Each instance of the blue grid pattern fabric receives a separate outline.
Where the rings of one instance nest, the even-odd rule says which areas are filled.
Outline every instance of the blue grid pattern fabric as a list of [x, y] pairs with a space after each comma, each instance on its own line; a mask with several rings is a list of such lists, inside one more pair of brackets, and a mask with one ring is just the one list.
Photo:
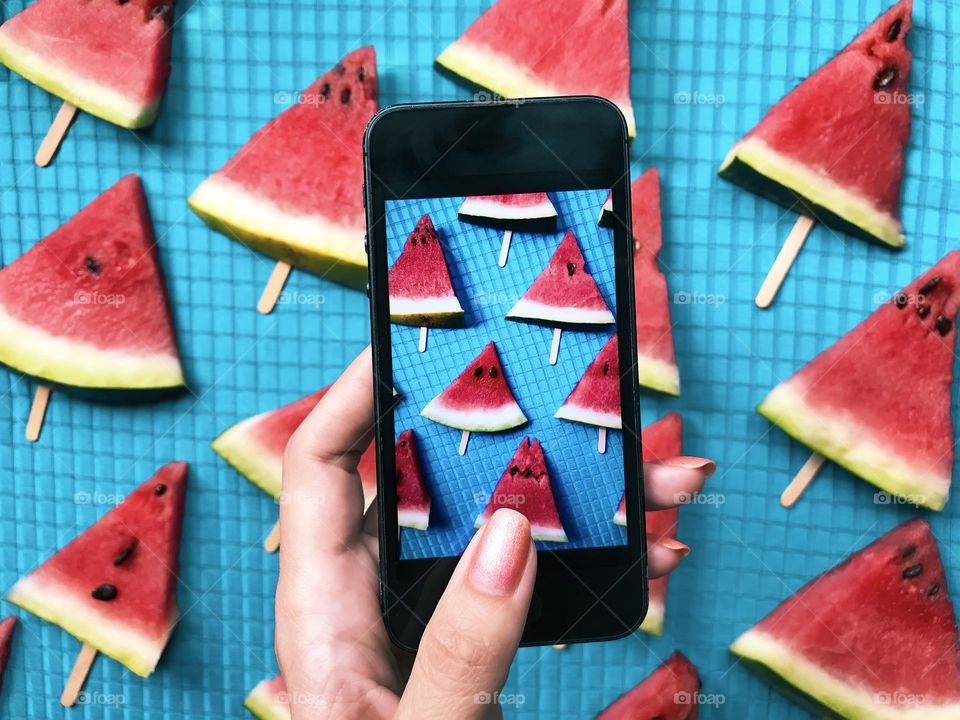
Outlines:
[[[491, 0], [365, 0], [358, 2], [263, 0], [221, 4], [189, 0], [178, 6], [170, 86], [155, 128], [135, 134], [81, 114], [50, 169], [36, 169], [31, 159], [60, 102], [0, 67], [0, 263], [7, 264], [123, 175], [135, 171], [144, 178], [192, 392], [156, 405], [106, 406], [55, 393], [41, 443], [30, 447], [22, 437], [33, 384], [13, 372], [0, 371], [0, 587], [5, 588], [106, 511], [112, 495], [124, 494], [171, 458], [191, 461], [191, 487], [183, 536], [181, 604], [185, 612], [156, 675], [145, 681], [101, 658], [87, 686], [106, 695], [70, 712], [75, 718], [237, 718], [247, 689], [275, 670], [272, 627], [276, 561], [258, 546], [276, 516], [276, 506], [211, 453], [209, 442], [228, 425], [329, 383], [369, 339], [365, 297], [298, 271], [290, 278], [287, 301], [270, 317], [259, 317], [253, 307], [273, 262], [207, 229], [186, 207], [186, 196], [283, 105], [277, 103], [311, 82], [345, 53], [364, 43], [377, 45], [383, 103], [468, 98], [475, 90], [435, 71], [432, 60]], [[714, 458], [721, 469], [708, 483], [705, 502], [682, 510], [678, 534], [694, 551], [671, 579], [664, 639], [639, 634], [610, 644], [520, 651], [506, 688], [519, 702], [504, 708], [508, 717], [587, 719], [678, 648], [701, 670], [705, 692], [722, 694], [725, 704], [703, 708], [704, 718], [808, 720], [812, 716], [746, 672], [727, 652], [727, 643], [808, 579], [916, 512], [909, 507], [876, 504], [873, 487], [829, 465], [793, 511], [781, 510], [776, 498], [809, 453], [753, 412], [767, 391], [864, 317], [875, 305], [957, 245], [960, 154], [955, 153], [959, 22], [949, 0], [929, 0], [916, 4], [911, 92], [917, 96], [903, 197], [908, 246], [899, 253], [817, 227], [770, 312], [755, 310], [751, 300], [795, 218], [778, 207], [719, 180], [714, 171], [731, 146], [782, 94], [834, 54], [885, 8], [886, 0], [635, 0], [631, 4], [632, 93], [640, 132], [631, 149], [635, 175], [656, 164], [662, 173], [665, 246], [661, 260], [670, 285], [683, 395], [678, 401], [645, 394], [641, 410], [646, 423], [674, 409], [685, 415], [685, 451]], [[20, 612], [22, 620], [0, 702], [0, 715], [13, 718], [58, 716], [57, 699], [79, 644], [60, 630]], [[956, 501], [931, 518], [952, 584], [960, 582]], [[6, 18], [23, 8], [27, 0], [6, 0], [0, 11]]]

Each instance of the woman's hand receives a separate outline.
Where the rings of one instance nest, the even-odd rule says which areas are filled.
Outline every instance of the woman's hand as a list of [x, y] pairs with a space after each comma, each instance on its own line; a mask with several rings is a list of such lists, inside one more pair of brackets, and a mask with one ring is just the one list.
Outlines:
[[[280, 574], [276, 599], [276, 650], [295, 720], [376, 718], [486, 718], [499, 716], [499, 705], [476, 701], [501, 691], [522, 633], [536, 574], [536, 554], [525, 516], [510, 510], [499, 510], [469, 544], [425, 630], [416, 659], [397, 650], [389, 641], [380, 616], [376, 504], [363, 518], [364, 498], [357, 470], [359, 458], [369, 444], [374, 428], [371, 356], [368, 348], [352, 363], [294, 435], [285, 453], [281, 515]], [[646, 502], [650, 509], [673, 507], [679, 498], [695, 496], [715, 466], [709, 460], [678, 458], [663, 464], [645, 464]], [[689, 551], [679, 542], [650, 544], [648, 559], [651, 578], [671, 572]]]

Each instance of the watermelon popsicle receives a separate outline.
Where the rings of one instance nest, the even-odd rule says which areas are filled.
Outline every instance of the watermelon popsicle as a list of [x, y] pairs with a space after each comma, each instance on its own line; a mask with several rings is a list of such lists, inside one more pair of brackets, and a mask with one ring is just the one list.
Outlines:
[[912, 56], [906, 42], [912, 26], [912, 0], [901, 0], [872, 24], [860, 36], [776, 104], [753, 130], [735, 145], [720, 168], [720, 176], [802, 214], [755, 299], [759, 307], [769, 307], [815, 221], [837, 230], [897, 248], [905, 244], [900, 212], [901, 187], [904, 173], [904, 150], [910, 138], [912, 100], [908, 94]]
[[701, 679], [695, 666], [682, 653], [674, 652], [670, 657], [638, 685], [622, 695], [606, 709], [596, 716], [595, 720], [698, 720], [698, 701], [701, 691]]
[[557, 220], [557, 212], [546, 193], [525, 193], [508, 195], [472, 196], [466, 198], [459, 210], [458, 216], [461, 221], [502, 230], [504, 233], [498, 263], [502, 269], [506, 265], [513, 233], [517, 231], [540, 233], [551, 233], [556, 230]]
[[594, 279], [586, 269], [584, 256], [572, 231], [568, 231], [550, 259], [548, 264], [526, 292], [507, 314], [506, 319], [554, 326], [553, 340], [550, 352], [550, 365], [557, 364], [562, 327], [597, 328], [615, 323], [613, 315], [606, 304]]
[[18, 619], [14, 616], [9, 616], [0, 623], [0, 692], [2, 692], [3, 683], [3, 679], [10, 656], [11, 652], [14, 632], [16, 625]]
[[583, 375], [562, 405], [553, 416], [557, 418], [598, 427], [598, 452], [603, 455], [606, 451], [607, 429], [621, 429], [622, 425], [620, 401], [620, 381], [617, 334], [614, 334], [607, 342], [587, 368]]
[[396, 487], [398, 514], [398, 522], [401, 527], [422, 530], [428, 530], [431, 501], [421, 465], [414, 432], [408, 429], [401, 433], [397, 440], [395, 447], [396, 473]]

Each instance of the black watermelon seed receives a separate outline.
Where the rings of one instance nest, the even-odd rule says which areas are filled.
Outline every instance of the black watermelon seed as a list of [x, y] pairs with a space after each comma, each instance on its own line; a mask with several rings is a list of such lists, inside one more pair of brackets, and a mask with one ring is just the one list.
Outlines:
[[523, 476], [524, 478], [528, 478], [532, 476], [533, 472], [531, 468], [527, 467], [523, 472]]
[[119, 566], [125, 562], [132, 554], [136, 547], [137, 543], [135, 540], [130, 545], [123, 550], [113, 561], [114, 566]]
[[348, 104], [351, 96], [351, 92], [350, 88], [345, 88], [341, 94], [341, 100], [342, 104]]
[[922, 295], [925, 295], [933, 290], [941, 282], [942, 278], [941, 276], [935, 276], [921, 287], [918, 292]]
[[573, 263], [568, 263], [566, 267], [569, 276], [573, 276], [576, 271], [576, 265]]
[[499, 372], [497, 368], [492, 366], [489, 370], [489, 377], [494, 379], [498, 377], [499, 373]]
[[125, 5], [130, 0], [118, 0], [119, 4], [121, 5]]
[[473, 373], [474, 377], [479, 377], [483, 375], [483, 367], [481, 366], [482, 367], [477, 367]]
[[917, 546], [911, 544], [904, 548], [901, 554], [901, 558], [905, 560], [910, 558], [915, 554], [917, 550]]
[[953, 324], [951, 320], [944, 316], [941, 315], [936, 318], [935, 325], [936, 330], [943, 336], [947, 335], [952, 330]]
[[402, 447], [406, 447], [407, 443], [407, 441], [405, 440], [401, 440], [400, 442], [400, 446]]
[[161, 4], [153, 7], [150, 14], [150, 19], [160, 18], [169, 25], [172, 21], [173, 8], [169, 5]]
[[88, 256], [85, 260], [85, 265], [89, 272], [93, 273], [93, 274], [98, 276], [102, 273], [102, 268], [99, 262], [95, 258]]
[[320, 92], [321, 96], [325, 99], [329, 96], [330, 92], [330, 87], [329, 83], [324, 83], [321, 87]]
[[345, 72], [346, 68], [342, 63], [337, 63], [333, 69], [338, 76], [342, 76]]
[[875, 89], [878, 91], [886, 90], [896, 81], [898, 74], [898, 70], [896, 65], [891, 65], [884, 68], [877, 74], [874, 85]]
[[933, 597], [939, 594], [941, 587], [939, 583], [934, 583], [928, 590], [926, 594], [928, 598], [929, 597]]
[[519, 467], [515, 465], [514, 465], [510, 468], [510, 472], [511, 476], [515, 475], [520, 472], [519, 471]]
[[114, 585], [105, 583], [98, 586], [91, 592], [92, 598], [102, 601], [110, 601], [116, 598], [118, 593], [117, 589]]
[[925, 319], [929, 315], [931, 311], [930, 307], [925, 305], [921, 305], [917, 311], [920, 318]]
[[906, 579], [910, 579], [915, 578], [922, 574], [923, 570], [923, 565], [918, 563], [909, 567], [902, 572], [902, 577]]
[[902, 27], [902, 19], [899, 18], [893, 22], [888, 30], [886, 38], [888, 42], [893, 42], [897, 40], [900, 34]]
[[605, 362], [603, 366], [603, 375], [607, 375], [609, 371], [609, 362]]
[[365, 78], [365, 70], [363, 66], [361, 65], [358, 70], [357, 75], [359, 82], [363, 83]]
[[158, 484], [154, 489], [154, 493], [158, 496], [161, 496], [166, 493], [167, 487], [165, 484]]
[[896, 306], [899, 310], [905, 308], [908, 302], [908, 299], [906, 295], [902, 293], [896, 294], [895, 301]]

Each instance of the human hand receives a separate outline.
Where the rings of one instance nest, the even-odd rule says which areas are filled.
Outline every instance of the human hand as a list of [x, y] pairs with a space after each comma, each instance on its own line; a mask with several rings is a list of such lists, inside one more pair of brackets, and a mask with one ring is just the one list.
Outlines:
[[[276, 599], [276, 649], [294, 720], [408, 718], [498, 718], [499, 705], [477, 703], [477, 696], [492, 696], [502, 690], [523, 629], [536, 574], [536, 554], [526, 517], [512, 510], [499, 510], [468, 545], [424, 633], [416, 659], [392, 646], [381, 619], [379, 600], [378, 535], [376, 504], [363, 516], [364, 501], [357, 466], [374, 430], [371, 354], [368, 348], [352, 363], [294, 435], [285, 453], [281, 521], [280, 573]], [[650, 510], [675, 506], [677, 497], [693, 497], [716, 466], [699, 458], [678, 458], [662, 464], [644, 464], [646, 503]], [[684, 545], [667, 541], [648, 545], [649, 577], [658, 577], [671, 572], [688, 552]]]

